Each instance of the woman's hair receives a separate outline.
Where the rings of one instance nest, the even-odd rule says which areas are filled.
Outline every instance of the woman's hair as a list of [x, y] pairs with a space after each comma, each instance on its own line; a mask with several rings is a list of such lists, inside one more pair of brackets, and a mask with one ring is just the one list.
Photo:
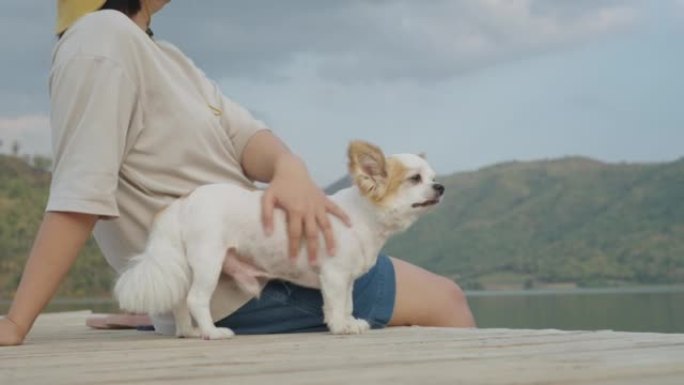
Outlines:
[[130, 17], [138, 13], [141, 9], [141, 0], [107, 0], [103, 6], [99, 9], [108, 9], [117, 10], [125, 14]]
[[[131, 17], [138, 13], [142, 8], [141, 4], [141, 0], [107, 0], [99, 10], [110, 9], [119, 11], [123, 13], [129, 17]], [[149, 36], [153, 36], [152, 32], [149, 28], [146, 32]], [[67, 31], [63, 31], [57, 35], [58, 39], [62, 37], [62, 35]]]

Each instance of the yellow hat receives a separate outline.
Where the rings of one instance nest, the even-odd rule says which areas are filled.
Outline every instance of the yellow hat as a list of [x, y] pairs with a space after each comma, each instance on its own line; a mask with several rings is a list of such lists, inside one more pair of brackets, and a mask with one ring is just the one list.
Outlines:
[[105, 4], [106, 0], [57, 0], [57, 23], [55, 32], [59, 34], [63, 32], [68, 28], [82, 16], [99, 9]]

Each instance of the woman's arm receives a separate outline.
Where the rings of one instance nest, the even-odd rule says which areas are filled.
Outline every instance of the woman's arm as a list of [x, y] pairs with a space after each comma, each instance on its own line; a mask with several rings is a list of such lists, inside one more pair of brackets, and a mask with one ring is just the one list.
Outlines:
[[335, 215], [349, 226], [350, 222], [346, 214], [334, 203], [326, 195], [312, 180], [303, 162], [288, 149], [284, 143], [269, 131], [264, 130], [256, 133], [248, 141], [242, 155], [242, 166], [247, 176], [257, 181], [271, 183], [265, 192], [262, 201], [262, 220], [267, 235], [273, 231], [273, 211], [276, 206], [286, 211], [288, 224], [289, 254], [291, 258], [296, 258], [303, 236], [307, 238], [307, 246], [310, 263], [316, 263], [319, 233], [323, 232], [329, 255], [335, 255], [335, 243], [328, 213]]
[[0, 320], [0, 346], [21, 344], [31, 328], [36, 318], [55, 293], [72, 265], [81, 249], [88, 238], [97, 219], [97, 215], [59, 212], [49, 212], [45, 214], [23, 273], [21, 281], [6, 319]]

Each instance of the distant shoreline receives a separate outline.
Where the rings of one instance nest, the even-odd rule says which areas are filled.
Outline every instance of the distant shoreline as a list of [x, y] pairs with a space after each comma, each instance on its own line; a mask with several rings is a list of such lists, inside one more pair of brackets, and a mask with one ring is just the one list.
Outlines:
[[[554, 295], [598, 294], [625, 294], [669, 293], [684, 292], [684, 285], [655, 285], [651, 286], [645, 285], [643, 286], [630, 286], [616, 287], [594, 288], [557, 288], [535, 289], [491, 290], [465, 290], [466, 295], [474, 297], [501, 296]], [[83, 304], [94, 305], [106, 305], [115, 303], [114, 299], [107, 297], [99, 298], [57, 298], [51, 301], [49, 305], [79, 305]], [[0, 306], [9, 306], [12, 301], [5, 299], [0, 299]]]
[[535, 289], [493, 290], [465, 290], [467, 296], [477, 297], [496, 296], [517, 296], [540, 295], [562, 295], [591, 294], [630, 294], [667, 293], [684, 292], [684, 285], [676, 285], [630, 286], [595, 288], [557, 288]]

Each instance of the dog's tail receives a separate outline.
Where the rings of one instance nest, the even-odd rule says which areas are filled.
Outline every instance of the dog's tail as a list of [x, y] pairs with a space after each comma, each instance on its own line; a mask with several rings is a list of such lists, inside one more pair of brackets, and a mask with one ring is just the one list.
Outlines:
[[155, 221], [150, 234], [146, 249], [143, 253], [135, 256], [130, 260], [129, 265], [117, 281], [114, 290], [115, 296], [118, 300], [121, 309], [130, 312], [156, 314], [167, 312], [186, 299], [190, 284], [191, 271], [186, 258], [181, 234], [179, 213], [181, 206], [181, 201], [176, 201], [159, 214]]

